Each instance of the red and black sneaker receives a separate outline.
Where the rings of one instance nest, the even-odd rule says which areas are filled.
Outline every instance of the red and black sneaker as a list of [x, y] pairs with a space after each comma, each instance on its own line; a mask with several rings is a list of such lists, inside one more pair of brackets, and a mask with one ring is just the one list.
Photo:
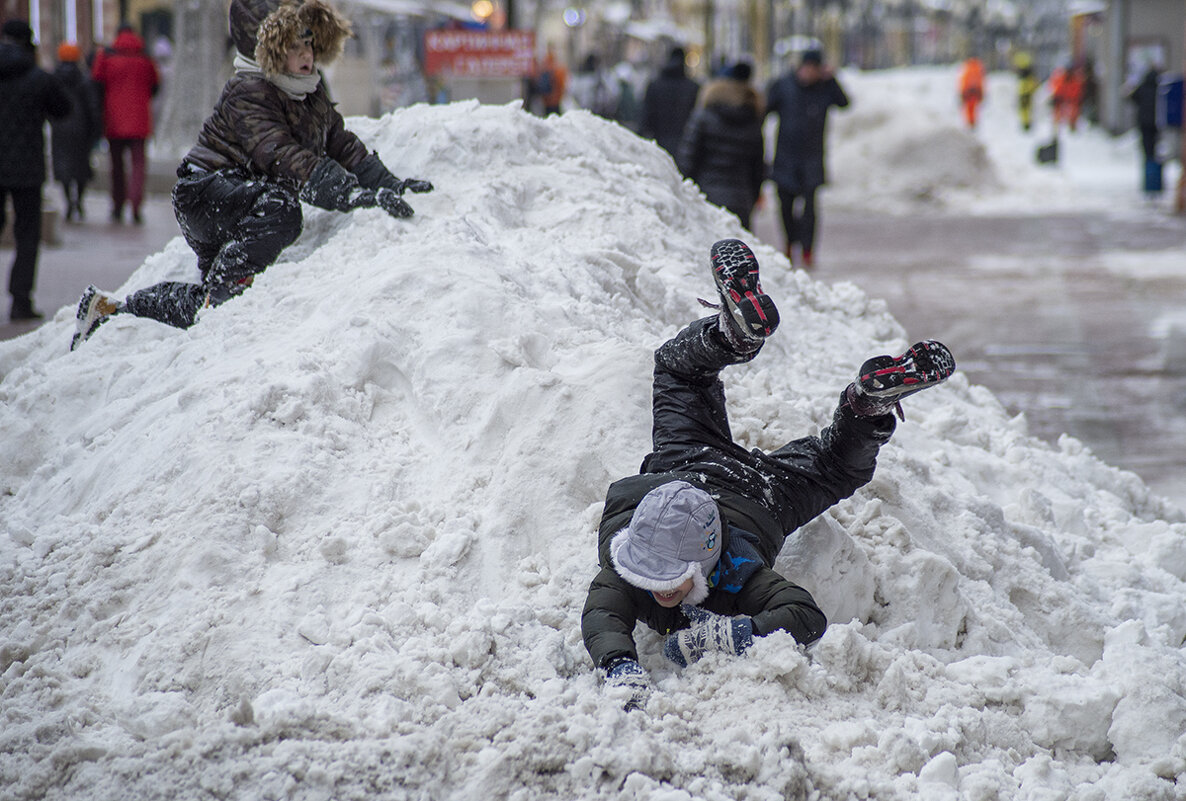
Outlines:
[[711, 248], [710, 255], [714, 279], [722, 304], [722, 316], [732, 330], [725, 332], [728, 339], [735, 339], [746, 345], [756, 346], [773, 333], [779, 324], [779, 314], [773, 301], [760, 287], [758, 261], [748, 246], [739, 239], [727, 239], [716, 242]]
[[899, 417], [903, 417], [899, 403], [901, 399], [943, 382], [952, 375], [955, 369], [955, 361], [949, 349], [938, 341], [926, 340], [917, 343], [899, 357], [885, 355], [873, 357], [865, 361], [860, 369], [858, 378], [847, 393], [847, 398], [856, 413], [863, 416], [885, 414], [896, 409]]

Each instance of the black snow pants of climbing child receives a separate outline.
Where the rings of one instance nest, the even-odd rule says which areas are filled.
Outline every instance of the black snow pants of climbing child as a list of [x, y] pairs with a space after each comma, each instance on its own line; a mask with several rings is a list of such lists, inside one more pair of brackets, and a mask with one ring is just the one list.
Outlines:
[[192, 326], [201, 308], [207, 304], [218, 305], [246, 290], [253, 276], [264, 271], [301, 233], [303, 222], [301, 207], [296, 190], [281, 184], [248, 177], [234, 170], [207, 172], [183, 163], [172, 193], [174, 211], [185, 239], [197, 255], [203, 283], [165, 282], [137, 291], [126, 299], [124, 308], [126, 312], [181, 328]]
[[653, 452], [642, 461], [641, 473], [684, 472], [701, 473], [705, 485], [741, 495], [759, 503], [776, 521], [784, 537], [872, 479], [880, 446], [890, 438], [897, 424], [893, 415], [857, 417], [843, 401], [821, 434], [794, 440], [771, 452], [747, 451], [732, 440], [724, 391], [719, 375], [724, 366], [746, 362], [757, 354], [739, 355], [726, 346], [714, 316], [695, 321], [656, 351], [653, 390]]

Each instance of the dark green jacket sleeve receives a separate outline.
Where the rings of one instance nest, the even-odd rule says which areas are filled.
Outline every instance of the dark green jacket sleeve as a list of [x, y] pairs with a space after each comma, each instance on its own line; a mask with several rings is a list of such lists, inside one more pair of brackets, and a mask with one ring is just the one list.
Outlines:
[[[787, 631], [801, 644], [808, 645], [821, 637], [827, 625], [826, 617], [807, 590], [795, 584], [770, 568], [761, 568], [748, 580], [739, 594], [731, 596], [727, 593], [712, 593], [704, 606], [712, 611], [732, 615], [747, 615], [752, 618], [755, 636], [763, 636], [777, 630]], [[723, 608], [716, 608], [718, 602]]]

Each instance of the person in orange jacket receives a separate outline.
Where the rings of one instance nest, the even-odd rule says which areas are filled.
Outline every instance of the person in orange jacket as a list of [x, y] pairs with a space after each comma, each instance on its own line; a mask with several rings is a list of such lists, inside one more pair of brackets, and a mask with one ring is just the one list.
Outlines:
[[978, 108], [984, 97], [984, 85], [985, 73], [984, 66], [980, 59], [973, 56], [964, 61], [959, 80], [960, 96], [966, 123], [970, 129], [975, 129], [977, 121]]
[[1053, 108], [1053, 116], [1056, 129], [1060, 129], [1063, 124], [1067, 124], [1072, 132], [1076, 130], [1082, 102], [1084, 84], [1082, 71], [1071, 65], [1064, 68], [1055, 69], [1050, 78], [1050, 101]]

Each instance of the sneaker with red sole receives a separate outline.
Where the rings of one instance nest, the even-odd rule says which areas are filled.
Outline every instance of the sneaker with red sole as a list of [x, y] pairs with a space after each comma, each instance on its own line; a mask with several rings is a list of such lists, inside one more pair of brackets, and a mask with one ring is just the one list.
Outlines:
[[710, 251], [710, 259], [714, 279], [722, 305], [723, 322], [727, 321], [730, 330], [724, 333], [731, 340], [736, 339], [746, 345], [757, 345], [774, 332], [779, 323], [779, 314], [773, 301], [760, 287], [758, 261], [748, 246], [739, 239], [727, 239], [715, 242]]
[[954, 357], [946, 346], [936, 340], [925, 340], [917, 343], [898, 357], [883, 355], [868, 359], [861, 366], [857, 381], [850, 386], [846, 393], [847, 400], [858, 415], [871, 416], [897, 411], [899, 417], [904, 418], [899, 403], [904, 398], [941, 383], [953, 374], [956, 367]]

